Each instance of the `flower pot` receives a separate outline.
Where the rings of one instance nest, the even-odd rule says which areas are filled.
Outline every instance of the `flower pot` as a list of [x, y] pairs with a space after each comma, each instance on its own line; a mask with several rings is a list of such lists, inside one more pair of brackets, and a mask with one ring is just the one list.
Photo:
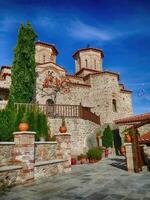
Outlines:
[[125, 147], [121, 147], [121, 154], [124, 155], [125, 155]]
[[87, 159], [85, 158], [81, 158], [80, 160], [80, 164], [86, 164], [87, 163]]
[[132, 137], [128, 134], [126, 134], [125, 139], [125, 140], [127, 143], [131, 143], [132, 141]]
[[61, 126], [59, 129], [60, 133], [66, 133], [67, 132], [67, 128], [65, 126]]
[[77, 160], [75, 158], [71, 158], [71, 165], [76, 165], [77, 164]]
[[89, 163], [96, 163], [96, 160], [94, 159], [89, 159]]
[[107, 149], [105, 149], [105, 158], [107, 158], [109, 154], [109, 150]]
[[28, 131], [29, 130], [29, 126], [28, 123], [20, 123], [18, 127], [19, 130], [22, 131]]

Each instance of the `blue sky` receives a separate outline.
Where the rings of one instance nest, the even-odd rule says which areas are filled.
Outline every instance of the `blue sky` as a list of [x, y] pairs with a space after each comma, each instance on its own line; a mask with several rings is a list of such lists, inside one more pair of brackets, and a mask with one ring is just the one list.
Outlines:
[[119, 72], [121, 76], [121, 82], [125, 84], [126, 88], [133, 90], [133, 106], [135, 114], [150, 112], [150, 40], [150, 0], [78, 0], [74, 1], [68, 0], [47, 0], [43, 1], [39, 0], [0, 0], [0, 66], [5, 65], [12, 65], [13, 54], [13, 50], [15, 46], [19, 24], [22, 22], [25, 23], [28, 19], [31, 23], [38, 36], [38, 40], [47, 42], [53, 44], [55, 44], [59, 51], [57, 63], [65, 67], [69, 73], [74, 73], [74, 62], [72, 56], [73, 52], [80, 48], [86, 47], [88, 43], [93, 47], [102, 48], [105, 54], [103, 65], [104, 69], [112, 71]]

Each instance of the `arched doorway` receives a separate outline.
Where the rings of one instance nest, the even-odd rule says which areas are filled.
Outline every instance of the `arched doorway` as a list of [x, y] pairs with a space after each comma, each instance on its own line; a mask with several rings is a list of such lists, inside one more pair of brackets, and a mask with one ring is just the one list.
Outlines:
[[53, 99], [47, 99], [46, 104], [47, 105], [54, 105], [54, 103]]
[[55, 115], [55, 108], [53, 99], [47, 99], [46, 104], [46, 112], [48, 117], [54, 117]]

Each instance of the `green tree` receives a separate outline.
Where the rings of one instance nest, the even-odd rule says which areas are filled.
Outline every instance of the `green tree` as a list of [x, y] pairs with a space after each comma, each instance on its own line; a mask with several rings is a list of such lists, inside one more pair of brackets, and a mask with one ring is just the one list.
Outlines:
[[36, 64], [35, 63], [35, 43], [36, 35], [29, 22], [26, 26], [25, 28], [21, 23], [19, 30], [16, 48], [14, 50], [14, 57], [12, 71], [12, 75], [11, 77], [12, 81], [10, 90], [9, 101], [8, 105], [10, 105], [15, 102], [24, 103], [28, 103], [32, 101], [35, 93], [35, 83], [36, 79], [35, 68]]
[[109, 147], [113, 147], [113, 134], [111, 129], [109, 125], [108, 124], [107, 129], [106, 127], [103, 133], [102, 142], [102, 143], [104, 147], [108, 148]]

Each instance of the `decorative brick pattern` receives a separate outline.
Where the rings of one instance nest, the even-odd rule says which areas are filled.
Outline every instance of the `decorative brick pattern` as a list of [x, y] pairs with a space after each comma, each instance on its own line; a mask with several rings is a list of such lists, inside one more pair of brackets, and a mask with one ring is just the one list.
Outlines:
[[21, 169], [20, 182], [26, 182], [26, 181], [34, 179], [34, 164], [35, 160], [34, 153], [35, 148], [34, 146], [35, 136], [35, 132], [15, 132], [14, 135], [15, 146], [14, 151], [14, 156], [15, 154], [14, 160], [16, 161], [20, 161], [20, 163], [23, 168]]

